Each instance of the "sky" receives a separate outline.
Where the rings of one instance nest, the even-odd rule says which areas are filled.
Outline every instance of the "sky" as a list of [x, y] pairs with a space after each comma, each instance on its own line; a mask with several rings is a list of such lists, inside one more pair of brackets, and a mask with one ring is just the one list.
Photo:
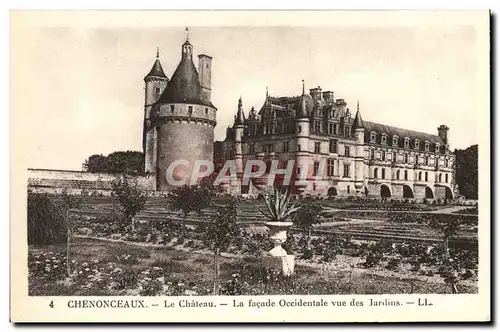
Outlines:
[[[477, 44], [477, 32], [473, 26], [464, 25], [424, 26], [362, 26], [355, 26], [195, 26], [190, 28], [190, 40], [194, 47], [194, 55], [204, 53], [212, 56], [212, 102], [218, 108], [215, 140], [223, 140], [226, 127], [231, 126], [240, 95], [246, 114], [253, 105], [258, 110], [264, 101], [267, 87], [271, 96], [300, 95], [303, 79], [307, 89], [319, 86], [325, 91], [333, 90], [337, 98], [343, 98], [354, 112], [358, 99], [363, 120], [435, 134], [439, 125], [448, 124], [451, 148], [465, 148], [479, 141], [478, 107], [479, 103]], [[142, 150], [142, 128], [144, 100], [144, 77], [154, 64], [157, 46], [160, 50], [160, 60], [167, 76], [171, 77], [180, 60], [181, 46], [185, 39], [185, 26], [150, 26], [112, 27], [87, 25], [73, 27], [69, 26], [27, 27], [22, 52], [13, 60], [10, 68], [19, 69], [14, 86], [28, 104], [27, 109], [13, 111], [24, 113], [23, 138], [29, 140], [31, 147], [26, 157], [29, 167], [79, 170], [87, 157], [93, 154], [106, 154], [123, 150]]]

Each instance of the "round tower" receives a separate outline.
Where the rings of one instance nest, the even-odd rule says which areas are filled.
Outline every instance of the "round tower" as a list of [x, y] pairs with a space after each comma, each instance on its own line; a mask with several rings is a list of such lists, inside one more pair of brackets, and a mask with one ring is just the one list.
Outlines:
[[354, 136], [356, 141], [355, 156], [355, 188], [359, 191], [363, 187], [364, 179], [364, 128], [362, 119], [360, 114], [359, 105], [359, 100], [357, 106], [357, 110], [353, 124]]
[[240, 96], [238, 103], [238, 109], [234, 124], [235, 133], [234, 136], [234, 157], [236, 165], [236, 171], [240, 179], [243, 172], [243, 167], [242, 140], [244, 129], [244, 115], [242, 107], [242, 100]]
[[152, 124], [151, 110], [153, 105], [159, 98], [165, 89], [168, 83], [168, 78], [165, 74], [159, 59], [159, 47], [157, 50], [156, 59], [150, 72], [144, 77], [145, 87], [145, 101], [144, 116], [143, 139], [143, 150], [145, 158], [145, 172], [156, 173], [156, 135], [157, 137], [156, 129]]
[[302, 90], [302, 94], [297, 112], [296, 121], [297, 125], [296, 132], [296, 162], [295, 166], [296, 172], [295, 178], [299, 180], [295, 184], [296, 188], [300, 191], [306, 190], [306, 184], [303, 182], [307, 180], [312, 176], [311, 169], [311, 157], [309, 149], [310, 131], [310, 121], [309, 114], [307, 107], [304, 81], [301, 82], [303, 83]]
[[211, 80], [211, 57], [204, 55], [199, 56], [200, 65], [204, 65], [202, 78], [200, 76], [193, 62], [193, 48], [188, 35], [181, 49], [181, 60], [166, 88], [152, 108], [154, 124], [157, 129], [157, 190], [167, 190], [180, 183], [175, 184], [167, 180], [167, 176], [175, 181], [184, 181], [189, 184], [193, 167], [196, 160], [213, 161], [214, 129], [216, 125], [216, 108], [210, 100], [210, 95], [203, 90], [211, 90], [210, 84]]

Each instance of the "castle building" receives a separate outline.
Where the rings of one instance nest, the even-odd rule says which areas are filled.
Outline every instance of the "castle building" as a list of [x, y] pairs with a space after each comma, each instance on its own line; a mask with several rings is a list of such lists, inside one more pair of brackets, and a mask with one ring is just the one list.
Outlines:
[[[241, 96], [233, 125], [227, 128], [220, 155], [215, 157], [225, 160], [235, 160], [238, 174], [243, 172], [245, 163], [249, 160], [262, 160], [269, 165], [269, 161], [276, 160], [284, 166], [288, 160], [295, 160], [294, 173], [299, 175], [302, 167], [307, 167], [305, 185], [295, 186], [302, 196], [358, 196], [427, 199], [452, 199], [458, 194], [455, 183], [455, 156], [449, 151], [448, 127], [444, 125], [438, 126], [436, 135], [408, 130], [362, 120], [359, 102], [354, 117], [343, 99], [336, 99], [333, 91], [322, 91], [321, 87], [312, 88], [307, 95], [303, 84], [302, 95], [293, 97], [270, 97], [266, 91], [265, 102], [258, 112], [252, 107], [247, 117], [243, 110]], [[252, 181], [246, 186], [242, 185], [238, 188], [227, 188], [231, 192], [256, 194], [268, 189], [262, 182]]]
[[168, 190], [170, 185], [166, 178], [166, 170], [174, 161], [184, 160], [188, 161], [189, 167], [180, 166], [175, 168], [172, 176], [175, 181], [180, 181], [189, 177], [195, 160], [212, 160], [217, 108], [211, 103], [211, 83], [212, 57], [204, 54], [198, 55], [198, 70], [193, 62], [193, 46], [190, 42], [188, 33], [186, 39], [181, 48], [181, 59], [175, 71], [170, 79], [165, 75], [159, 59], [159, 52], [151, 70], [144, 79], [145, 85], [145, 103], [144, 114], [143, 147], [145, 158], [145, 171], [151, 174], [155, 182], [153, 186], [155, 190]]

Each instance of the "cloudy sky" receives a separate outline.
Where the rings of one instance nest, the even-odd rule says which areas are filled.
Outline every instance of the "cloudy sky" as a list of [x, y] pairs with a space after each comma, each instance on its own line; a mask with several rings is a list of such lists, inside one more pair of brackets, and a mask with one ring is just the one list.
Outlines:
[[[307, 89], [320, 86], [325, 90], [333, 90], [338, 98], [344, 98], [353, 111], [359, 99], [362, 119], [434, 134], [441, 123], [450, 126], [451, 148], [465, 148], [478, 142], [479, 127], [477, 114], [479, 110], [477, 32], [471, 25], [392, 25], [364, 26], [361, 22], [357, 25], [340, 26], [222, 26], [190, 26], [190, 34], [195, 54], [203, 53], [213, 56], [212, 101], [218, 109], [216, 139], [223, 139], [225, 128], [231, 124], [240, 95], [246, 112], [253, 106], [258, 109], [263, 104], [267, 85], [272, 96], [297, 95], [301, 93], [301, 79], [305, 80]], [[81, 169], [82, 162], [93, 153], [107, 154], [119, 150], [141, 150], [144, 95], [143, 77], [148, 73], [155, 59], [156, 47], [160, 47], [160, 59], [167, 76], [171, 77], [180, 59], [181, 45], [185, 39], [185, 26], [112, 26], [87, 24], [75, 26], [69, 24], [56, 26], [29, 26], [23, 28], [22, 38], [13, 36], [13, 43], [18, 52], [12, 60], [14, 92], [22, 98], [16, 105], [23, 105], [23, 109], [13, 107], [16, 114], [23, 114], [22, 130], [31, 147], [27, 154], [30, 168]]]

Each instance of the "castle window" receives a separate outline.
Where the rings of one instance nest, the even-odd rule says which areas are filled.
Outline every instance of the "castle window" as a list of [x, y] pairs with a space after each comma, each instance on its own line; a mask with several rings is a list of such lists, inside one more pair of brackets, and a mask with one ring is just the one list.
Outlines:
[[346, 157], [350, 157], [350, 146], [345, 146], [345, 155]]
[[289, 143], [288, 141], [284, 141], [283, 144], [283, 152], [289, 152]]
[[283, 131], [284, 133], [288, 133], [290, 130], [289, 126], [289, 122], [288, 121], [284, 121], [283, 124]]
[[347, 185], [347, 193], [350, 194], [350, 185]]
[[328, 125], [328, 133], [329, 135], [333, 135], [334, 131], [335, 125], [336, 124], [330, 123]]
[[188, 113], [191, 114], [192, 114], [193, 110], [193, 106], [188, 106]]
[[436, 143], [435, 148], [435, 152], [438, 153], [439, 153], [440, 149], [440, 144], [438, 143]]
[[370, 150], [370, 159], [373, 160], [374, 160], [375, 156], [374, 150]]
[[448, 179], [449, 181], [448, 176], [448, 175], [446, 172], [445, 177], [445, 182], [448, 183]]
[[425, 163], [426, 165], [430, 165], [429, 158], [427, 155], [425, 158]]
[[404, 175], [405, 180], [408, 180], [408, 172], [406, 169]]
[[404, 157], [404, 163], [408, 163], [408, 154], [405, 154]]
[[321, 133], [321, 122], [317, 120], [315, 120], [314, 123], [314, 132], [319, 133]]
[[404, 148], [409, 148], [409, 142], [410, 140], [407, 136], [404, 141]]
[[318, 175], [319, 163], [320, 162], [314, 162], [313, 169], [313, 175], [316, 176]]
[[332, 153], [337, 153], [337, 140], [333, 139], [331, 141], [330, 139], [329, 146], [329, 152]]
[[156, 94], [159, 94], [161, 90], [160, 89], [158, 86], [155, 90]]
[[255, 153], [255, 144], [250, 144], [249, 147], [249, 154], [252, 155]]
[[400, 178], [400, 170], [397, 170], [396, 175], [396, 179], [399, 180]]
[[320, 153], [320, 142], [315, 142], [314, 145], [314, 153]]
[[386, 157], [385, 151], [382, 151], [381, 154], [381, 160], [384, 161], [385, 161]]
[[393, 146], [398, 146], [398, 138], [395, 134], [393, 137]]
[[375, 168], [374, 171], [374, 178], [377, 179], [378, 177], [378, 168]]
[[381, 144], [386, 145], [387, 143], [387, 136], [384, 134], [382, 134], [381, 140]]
[[392, 158], [393, 162], [396, 162], [397, 160], [397, 153], [395, 152], [392, 153]]
[[301, 147], [300, 144], [297, 144], [297, 151], [301, 151]]
[[420, 181], [422, 181], [422, 172], [419, 172], [418, 179]]
[[385, 179], [385, 168], [382, 168], [381, 172], [382, 174], [382, 179]]
[[415, 144], [414, 142], [415, 149], [417, 149], [418, 150], [420, 146], [419, 145], [420, 141], [419, 143], [419, 139], [415, 139]]
[[445, 159], [445, 166], [448, 167], [449, 167], [449, 160], [447, 159]]
[[205, 108], [205, 115], [208, 115], [208, 108]]
[[175, 105], [170, 105], [170, 109], [172, 113], [175, 111]]
[[338, 133], [338, 124], [334, 124], [333, 129], [333, 135], [337, 135]]
[[297, 132], [300, 133], [301, 133], [301, 127], [299, 124], [297, 127]]
[[344, 164], [343, 176], [345, 177], [349, 177], [349, 164]]
[[427, 141], [425, 143], [425, 151], [429, 151], [430, 143], [431, 142]]
[[428, 172], [425, 172], [425, 180], [427, 183], [428, 179]]
[[372, 131], [370, 138], [370, 142], [372, 143], [376, 143], [376, 136], [377, 134], [373, 132]]
[[442, 182], [442, 174], [439, 174], [438, 178], [438, 182]]
[[335, 167], [334, 166], [335, 160], [333, 159], [328, 159], [327, 162], [327, 175], [330, 176], [334, 176], [334, 171]]

